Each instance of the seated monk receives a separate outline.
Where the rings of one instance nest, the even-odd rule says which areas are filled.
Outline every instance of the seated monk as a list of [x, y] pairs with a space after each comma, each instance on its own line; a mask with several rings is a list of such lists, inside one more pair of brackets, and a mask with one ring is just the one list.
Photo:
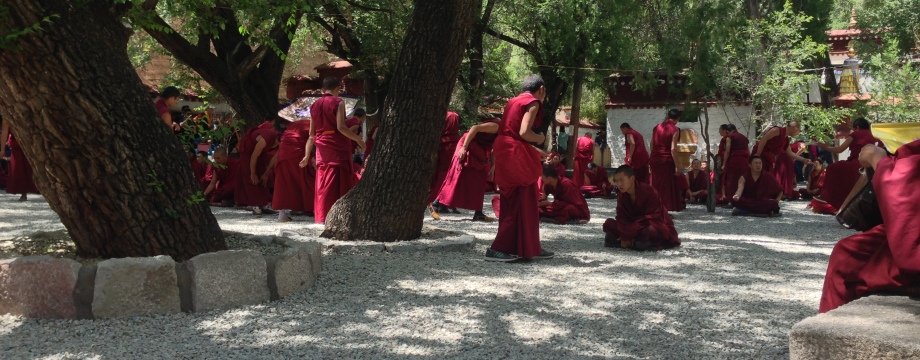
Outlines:
[[[576, 222], [579, 224], [586, 224], [590, 219], [590, 212], [586, 201], [572, 180], [559, 176], [554, 165], [544, 164], [541, 178], [544, 191], [543, 198], [538, 204], [540, 208], [540, 216], [542, 221], [553, 222], [560, 224], [566, 224], [570, 222]], [[546, 201], [547, 196], [551, 194], [554, 199], [552, 202]]]
[[600, 168], [593, 163], [589, 163], [585, 172], [584, 186], [581, 187], [581, 191], [585, 197], [606, 197], [614, 192], [614, 187], [609, 180], [606, 169]]
[[194, 174], [195, 178], [199, 185], [201, 191], [206, 190], [211, 181], [212, 173], [208, 170], [212, 167], [208, 164], [207, 157], [207, 152], [199, 151], [196, 156], [190, 159], [190, 161]]
[[658, 194], [650, 185], [636, 181], [634, 169], [627, 165], [618, 167], [614, 176], [614, 181], [620, 192], [617, 205], [615, 219], [607, 219], [603, 226], [605, 234], [605, 247], [617, 247], [643, 251], [648, 250], [661, 250], [675, 247], [680, 245], [680, 241], [673, 223]]
[[920, 184], [920, 140], [899, 147], [894, 156], [888, 156], [885, 150], [873, 145], [865, 145], [858, 155], [858, 161], [869, 173], [873, 169], [872, 181], [884, 223], [864, 232], [847, 237], [837, 242], [831, 254], [824, 282], [819, 311], [823, 313], [832, 310], [858, 298], [881, 292], [896, 293], [907, 287], [912, 287], [920, 282], [920, 229], [917, 225], [917, 220], [920, 215], [920, 194], [917, 190]]
[[705, 204], [708, 198], [709, 193], [708, 190], [710, 182], [712, 178], [709, 171], [703, 168], [703, 164], [699, 159], [694, 159], [691, 164], [691, 171], [686, 174], [688, 182], [687, 198], [692, 203], [701, 204]]
[[780, 216], [779, 201], [781, 201], [783, 194], [783, 190], [772, 174], [763, 170], [763, 161], [760, 157], [755, 155], [749, 159], [750, 170], [746, 172], [739, 178], [738, 187], [733, 197], [732, 204], [735, 208], [732, 213], [733, 216], [752, 216], [763, 217]]
[[826, 171], [824, 167], [824, 158], [817, 158], [813, 163], [813, 169], [808, 175], [806, 187], [798, 190], [802, 199], [812, 199], [816, 196], [820, 195], [821, 190], [824, 184]]
[[215, 164], [210, 167], [211, 179], [209, 186], [204, 190], [204, 195], [213, 206], [217, 206], [226, 207], [233, 206], [236, 183], [241, 171], [241, 160], [237, 158], [230, 158], [228, 157], [226, 148], [219, 147], [214, 150], [213, 155]]

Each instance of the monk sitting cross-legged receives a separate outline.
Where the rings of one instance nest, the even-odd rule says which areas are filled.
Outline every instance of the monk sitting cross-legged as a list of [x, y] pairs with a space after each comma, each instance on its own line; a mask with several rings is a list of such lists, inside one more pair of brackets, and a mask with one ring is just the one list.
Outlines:
[[675, 247], [680, 245], [680, 241], [673, 223], [656, 191], [648, 184], [637, 182], [633, 169], [626, 164], [618, 168], [614, 176], [614, 180], [620, 192], [617, 205], [615, 219], [607, 219], [602, 228], [606, 234], [605, 247], [618, 247], [637, 250], [661, 250]]
[[584, 184], [580, 189], [585, 197], [605, 197], [614, 193], [614, 187], [609, 180], [606, 169], [600, 168], [593, 163], [588, 163], [586, 171], [584, 175]]
[[709, 171], [703, 170], [701, 161], [697, 159], [694, 159], [691, 164], [691, 171], [687, 173], [687, 177], [689, 184], [689, 188], [687, 191], [687, 196], [691, 202], [699, 204], [706, 203], [709, 194], [708, 189], [710, 182], [710, 175]]
[[204, 195], [213, 206], [228, 207], [233, 205], [236, 186], [241, 172], [242, 161], [237, 158], [229, 158], [227, 152], [226, 148], [219, 147], [214, 150], [213, 155], [215, 164], [210, 167], [211, 178], [210, 183], [204, 191]]
[[750, 166], [750, 171], [746, 172], [739, 180], [738, 187], [733, 197], [732, 205], [736, 208], [732, 213], [733, 216], [753, 216], [764, 217], [779, 216], [779, 202], [782, 198], [783, 194], [783, 190], [779, 183], [773, 175], [763, 170], [763, 160], [757, 155], [751, 157], [749, 162]]
[[[559, 176], [554, 166], [547, 164], [543, 168], [541, 179], [547, 192], [543, 194], [544, 199], [539, 203], [541, 220], [561, 224], [565, 224], [570, 222], [575, 222], [579, 224], [586, 224], [590, 219], [590, 212], [587, 203], [581, 193], [572, 180]], [[546, 201], [547, 195], [553, 195], [553, 202]]]

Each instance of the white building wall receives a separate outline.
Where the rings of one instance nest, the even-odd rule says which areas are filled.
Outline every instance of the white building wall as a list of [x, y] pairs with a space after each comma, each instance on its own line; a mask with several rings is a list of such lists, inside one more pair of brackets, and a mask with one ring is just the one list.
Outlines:
[[[624, 145], [625, 139], [618, 127], [625, 122], [642, 134], [645, 139], [647, 149], [649, 149], [653, 128], [665, 119], [666, 108], [654, 108], [650, 109], [607, 109], [608, 143], [611, 148], [611, 165], [615, 167], [624, 164], [625, 150]], [[757, 127], [751, 122], [753, 109], [751, 106], [739, 105], [716, 105], [708, 109], [710, 121], [708, 130], [712, 152], [716, 154], [721, 137], [718, 132], [719, 126], [726, 123], [735, 124], [739, 131], [751, 139], [751, 146], [753, 145]], [[682, 129], [690, 128], [696, 131], [698, 135], [698, 149], [693, 158], [701, 158], [705, 156], [705, 141], [700, 123], [681, 122], [676, 125]]]

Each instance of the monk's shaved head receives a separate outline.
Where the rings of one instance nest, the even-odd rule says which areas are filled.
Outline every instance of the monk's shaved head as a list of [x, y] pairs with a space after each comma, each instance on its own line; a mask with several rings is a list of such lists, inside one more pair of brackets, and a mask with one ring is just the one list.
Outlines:
[[554, 178], [558, 179], [558, 173], [554, 165], [546, 164], [543, 165], [542, 175], [547, 178]]
[[532, 75], [528, 75], [525, 79], [523, 83], [522, 89], [524, 92], [535, 93], [545, 86], [545, 83], [541, 76], [534, 74]]
[[615, 173], [615, 175], [616, 175], [622, 174], [628, 177], [634, 177], [635, 175], [635, 171], [631, 166], [627, 165], [623, 165], [619, 167], [618, 167]]
[[340, 86], [341, 82], [340, 82], [339, 78], [338, 78], [334, 76], [328, 76], [330, 77], [326, 77], [323, 81], [323, 90], [332, 90], [336, 89]]
[[227, 156], [228, 154], [226, 148], [222, 147], [218, 147], [214, 149], [213, 154], [214, 155], [222, 155]]

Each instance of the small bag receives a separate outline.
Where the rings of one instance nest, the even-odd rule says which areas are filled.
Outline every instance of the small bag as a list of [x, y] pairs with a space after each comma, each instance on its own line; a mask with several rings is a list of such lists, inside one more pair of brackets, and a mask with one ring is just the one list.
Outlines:
[[871, 168], [866, 170], [866, 175], [868, 179], [867, 183], [852, 200], [841, 209], [836, 216], [837, 221], [846, 228], [863, 232], [883, 223], [883, 220], [874, 189], [871, 181], [874, 173]]

